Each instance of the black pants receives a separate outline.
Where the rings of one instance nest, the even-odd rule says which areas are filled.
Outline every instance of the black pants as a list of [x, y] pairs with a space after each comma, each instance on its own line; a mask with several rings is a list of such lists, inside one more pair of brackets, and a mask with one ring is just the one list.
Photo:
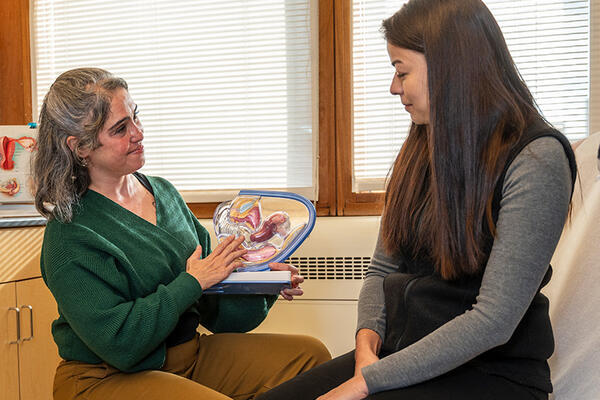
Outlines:
[[[469, 366], [462, 366], [448, 373], [428, 381], [405, 388], [381, 392], [369, 395], [366, 399], [375, 400], [455, 400], [548, 400], [548, 395], [541, 391], [519, 385], [501, 377], [489, 375]], [[270, 390], [257, 398], [257, 400], [313, 400], [351, 378], [354, 374], [354, 350], [314, 368]]]

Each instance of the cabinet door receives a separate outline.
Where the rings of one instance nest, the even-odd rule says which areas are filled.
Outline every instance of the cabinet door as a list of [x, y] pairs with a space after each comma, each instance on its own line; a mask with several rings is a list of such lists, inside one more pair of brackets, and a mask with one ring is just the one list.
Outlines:
[[[53, 340], [51, 332], [51, 324], [58, 316], [57, 307], [53, 297], [41, 278], [18, 282], [16, 287], [17, 297], [17, 303], [21, 309], [21, 336], [23, 340], [19, 347], [20, 359], [19, 368], [21, 400], [51, 400], [54, 376], [56, 368], [60, 360], [58, 354], [57, 348]], [[32, 320], [33, 322], [33, 336], [32, 333]]]
[[19, 400], [18, 373], [18, 345], [14, 343], [17, 339], [17, 312], [13, 309], [16, 304], [16, 294], [15, 283], [5, 283], [0, 285], [0, 399], [15, 400]]

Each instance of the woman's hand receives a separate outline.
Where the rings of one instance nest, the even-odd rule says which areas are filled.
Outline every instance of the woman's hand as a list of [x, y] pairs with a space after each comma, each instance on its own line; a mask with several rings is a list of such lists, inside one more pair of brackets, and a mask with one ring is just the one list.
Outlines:
[[198, 245], [196, 249], [188, 259], [186, 265], [186, 271], [197, 279], [203, 290], [205, 290], [228, 277], [235, 268], [239, 268], [244, 264], [238, 259], [248, 251], [244, 249], [240, 249], [240, 245], [245, 240], [243, 236], [236, 239], [234, 236], [229, 236], [220, 243], [206, 258], [202, 259], [202, 246]]
[[370, 329], [363, 328], [358, 331], [356, 337], [355, 364], [355, 376], [362, 375], [361, 369], [366, 366], [374, 363], [379, 360], [378, 354], [381, 346], [381, 339], [377, 333]]
[[376, 362], [379, 361], [379, 357], [371, 351], [367, 349], [355, 352], [355, 376], [362, 375], [361, 371], [363, 367], [367, 366]]
[[288, 300], [292, 301], [294, 296], [300, 296], [303, 294], [303, 290], [298, 285], [304, 281], [304, 278], [298, 274], [298, 269], [294, 266], [289, 264], [279, 263], [270, 263], [269, 266], [271, 270], [278, 271], [291, 271], [291, 288], [284, 289], [280, 292], [281, 296]]
[[359, 400], [368, 396], [368, 388], [362, 375], [355, 376], [341, 385], [333, 389], [327, 393], [317, 398], [317, 400]]

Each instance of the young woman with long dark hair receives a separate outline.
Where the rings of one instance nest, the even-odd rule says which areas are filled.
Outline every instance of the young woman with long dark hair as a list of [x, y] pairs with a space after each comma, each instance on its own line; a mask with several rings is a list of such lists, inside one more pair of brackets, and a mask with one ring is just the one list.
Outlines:
[[359, 298], [356, 350], [320, 366], [266, 393], [260, 400], [275, 399], [546, 399], [552, 388], [547, 360], [554, 348], [548, 309], [548, 300], [539, 292], [552, 276], [549, 263], [567, 217], [576, 169], [569, 141], [542, 117], [528, 88], [517, 71], [495, 19], [481, 0], [410, 0], [381, 26], [395, 72], [390, 91], [399, 97], [412, 119], [409, 136], [396, 158], [387, 187], [379, 240]]

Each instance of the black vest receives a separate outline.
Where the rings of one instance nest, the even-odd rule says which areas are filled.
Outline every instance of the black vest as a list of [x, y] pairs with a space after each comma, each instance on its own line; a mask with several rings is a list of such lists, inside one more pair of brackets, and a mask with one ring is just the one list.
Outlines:
[[[384, 283], [386, 314], [386, 337], [381, 350], [385, 353], [393, 353], [414, 343], [452, 319], [471, 309], [475, 303], [481, 284], [487, 258], [478, 275], [454, 281], [443, 280], [434, 268], [431, 262], [416, 259], [407, 260], [406, 273], [392, 273], [385, 278]], [[550, 266], [532, 302], [509, 341], [505, 344], [492, 349], [469, 361], [469, 365], [473, 366], [490, 374], [498, 375], [520, 384], [540, 389], [548, 393], [553, 392], [547, 360], [554, 350], [554, 341], [548, 311], [548, 300], [539, 290], [549, 282], [553, 270]], [[497, 222], [503, 184], [507, 170], [514, 159], [528, 144], [539, 137], [552, 136], [559, 140], [563, 146], [571, 168], [573, 185], [576, 177], [576, 167], [575, 158], [569, 142], [561, 133], [544, 125], [533, 127], [524, 133], [521, 139], [511, 152], [501, 175], [495, 188], [492, 206], [494, 222]], [[493, 242], [493, 237], [489, 234], [487, 252], [488, 258]]]

